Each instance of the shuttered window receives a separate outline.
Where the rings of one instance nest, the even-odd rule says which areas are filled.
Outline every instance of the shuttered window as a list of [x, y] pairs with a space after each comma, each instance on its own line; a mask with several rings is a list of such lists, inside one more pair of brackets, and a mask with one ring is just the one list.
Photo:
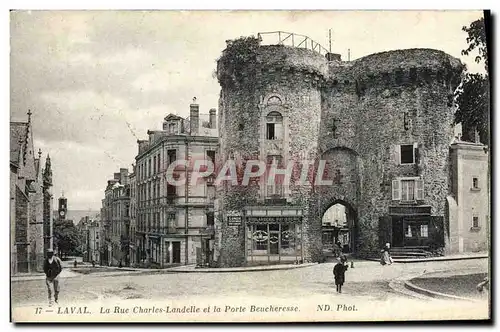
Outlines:
[[418, 178], [401, 178], [392, 181], [392, 200], [398, 200], [411, 202], [417, 200], [424, 200], [424, 183], [422, 179]]
[[400, 180], [393, 180], [392, 183], [392, 200], [400, 200]]

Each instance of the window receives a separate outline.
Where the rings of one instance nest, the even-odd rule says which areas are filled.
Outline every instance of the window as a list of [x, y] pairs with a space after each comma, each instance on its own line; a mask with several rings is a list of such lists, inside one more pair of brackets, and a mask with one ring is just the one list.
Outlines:
[[208, 159], [212, 161], [211, 162], [215, 165], [215, 151], [211, 150], [207, 150], [206, 153]]
[[267, 139], [270, 140], [274, 140], [275, 138], [275, 124], [273, 123], [267, 123], [267, 131], [266, 129], [267, 135]]
[[176, 161], [176, 150], [174, 149], [170, 150], [167, 151], [168, 159], [168, 165], [169, 165], [174, 162]]
[[175, 196], [176, 194], [176, 188], [175, 186], [171, 184], [167, 184], [167, 196]]
[[169, 123], [168, 127], [169, 128], [168, 131], [170, 134], [175, 134], [176, 132], [176, 124], [174, 123]]
[[167, 225], [169, 228], [173, 228], [177, 226], [176, 223], [176, 214], [174, 213], [169, 213], [168, 216], [167, 221]]
[[214, 224], [214, 213], [212, 212], [208, 212], [207, 215], [207, 226], [213, 226]]
[[[283, 183], [282, 185], [280, 176], [276, 175], [274, 178], [274, 183], [270, 184], [267, 185], [267, 195], [270, 196], [281, 196], [283, 193]], [[273, 156], [268, 156], [267, 159], [267, 164], [271, 167], [275, 164], [277, 168], [281, 167], [282, 165], [282, 156], [275, 155]]]
[[156, 160], [156, 156], [154, 156], [153, 159], [153, 174], [156, 174], [156, 164], [157, 166]]
[[158, 154], [157, 159], [157, 172], [160, 172], [160, 154]]
[[421, 200], [420, 201], [424, 199], [424, 187], [423, 180], [419, 178], [400, 178], [392, 181], [392, 200], [399, 200], [405, 202], [411, 202], [417, 200]]
[[415, 163], [415, 149], [413, 145], [400, 145], [401, 164], [411, 164]]
[[265, 225], [252, 225], [253, 230], [252, 235], [253, 241], [253, 250], [266, 250], [267, 252], [268, 246], [268, 231], [266, 223]]
[[472, 228], [479, 228], [479, 217], [477, 216], [473, 216], [472, 221]]
[[271, 140], [282, 139], [282, 135], [283, 121], [282, 115], [278, 112], [273, 111], [268, 114], [266, 118], [266, 136], [267, 140]]
[[422, 237], [426, 237], [427, 239], [428, 235], [428, 225], [424, 224], [423, 223], [420, 227], [420, 236]]
[[212, 202], [215, 198], [215, 187], [213, 186], [207, 186], [207, 197], [210, 202]]
[[475, 189], [479, 189], [478, 179], [477, 177], [473, 177], [472, 182], [472, 188]]
[[411, 201], [415, 200], [415, 180], [402, 180], [401, 183], [401, 200], [404, 201]]

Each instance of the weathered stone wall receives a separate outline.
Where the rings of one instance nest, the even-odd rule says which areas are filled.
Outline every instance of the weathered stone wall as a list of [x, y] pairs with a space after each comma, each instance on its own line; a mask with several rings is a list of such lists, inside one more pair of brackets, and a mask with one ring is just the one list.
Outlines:
[[[235, 87], [222, 87], [220, 106], [220, 130], [221, 146], [220, 150], [221, 164], [231, 157], [237, 162], [256, 158], [265, 159], [261, 132], [263, 115], [272, 109], [267, 109], [267, 96], [279, 96], [282, 102], [280, 111], [285, 118], [285, 136], [281, 153], [286, 161], [317, 157], [317, 149], [320, 120], [321, 98], [319, 87], [327, 71], [326, 59], [309, 50], [275, 46], [259, 47], [255, 67], [249, 69], [249, 73], [241, 72], [237, 73], [242, 83], [237, 83]], [[228, 226], [224, 212], [242, 212], [244, 206], [262, 204], [261, 189], [259, 183], [248, 187], [225, 185], [218, 188], [219, 212], [216, 212], [216, 222], [220, 225], [222, 234], [220, 253], [220, 264], [225, 266], [240, 265], [244, 262], [244, 226]], [[287, 196], [289, 204], [308, 210], [310, 188], [291, 185]], [[310, 242], [318, 243], [320, 233], [310, 237], [308, 227], [308, 217], [304, 216], [304, 249], [306, 260], [315, 260], [318, 253], [312, 253], [307, 249]]]
[[[353, 65], [353, 70], [357, 76], [359, 102], [358, 111], [359, 131], [357, 135], [357, 151], [364, 160], [363, 179], [359, 217], [360, 230], [377, 230], [379, 217], [387, 213], [389, 206], [393, 204], [391, 190], [391, 181], [397, 177], [421, 177], [424, 181], [424, 197], [423, 204], [431, 205], [433, 216], [443, 216], [449, 187], [448, 171], [449, 167], [448, 148], [453, 135], [453, 106], [449, 101], [449, 97], [458, 82], [457, 75], [461, 68], [456, 60], [439, 51], [429, 50], [405, 50], [372, 55], [358, 60]], [[415, 165], [399, 165], [399, 144], [415, 144], [419, 147]], [[364, 251], [370, 252], [376, 249], [377, 239], [373, 236], [365, 239]]]
[[[233, 74], [239, 75], [234, 84], [222, 86], [219, 117], [221, 145], [220, 154], [222, 164], [230, 155], [242, 159], [258, 156], [263, 142], [259, 141], [261, 124], [260, 112], [267, 96], [275, 94], [283, 98], [288, 119], [286, 130], [288, 134], [286, 159], [315, 159], [325, 156], [336, 164], [345, 178], [344, 182], [313, 190], [307, 186], [291, 186], [287, 202], [304, 208], [304, 251], [306, 260], [319, 260], [321, 255], [321, 218], [325, 208], [338, 200], [347, 203], [358, 217], [356, 251], [359, 255], [368, 255], [376, 251], [379, 245], [378, 232], [379, 218], [388, 214], [388, 208], [392, 204], [391, 181], [397, 177], [422, 177], [424, 181], [424, 204], [431, 205], [433, 216], [444, 216], [446, 196], [449, 190], [449, 168], [448, 147], [453, 135], [453, 112], [451, 95], [459, 80], [462, 67], [459, 61], [440, 51], [425, 49], [401, 50], [374, 54], [349, 63], [326, 62], [324, 58], [312, 51], [281, 46], [261, 46], [257, 51], [255, 68]], [[227, 227], [223, 214], [226, 211], [239, 211], [246, 205], [259, 204], [259, 187], [245, 188], [229, 187], [218, 188], [218, 212], [215, 220], [221, 228], [221, 265], [241, 265], [244, 248], [243, 229]], [[415, 165], [399, 165], [399, 144], [417, 144], [419, 154]]]

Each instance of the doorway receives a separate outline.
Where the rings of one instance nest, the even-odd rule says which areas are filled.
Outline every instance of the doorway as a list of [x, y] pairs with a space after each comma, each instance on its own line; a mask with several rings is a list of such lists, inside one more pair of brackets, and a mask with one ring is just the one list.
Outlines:
[[346, 203], [338, 202], [330, 206], [324, 213], [322, 217], [322, 237], [323, 253], [327, 255], [342, 253], [352, 253], [354, 250], [354, 235], [355, 213]]
[[172, 262], [175, 263], [181, 263], [181, 249], [180, 251], [181, 243], [178, 241], [174, 242], [172, 242]]

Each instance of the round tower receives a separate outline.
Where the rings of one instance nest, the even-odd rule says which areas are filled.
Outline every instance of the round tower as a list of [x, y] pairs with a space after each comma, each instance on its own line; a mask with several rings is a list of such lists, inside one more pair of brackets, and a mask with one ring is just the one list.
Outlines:
[[424, 247], [431, 249], [444, 246], [445, 220], [445, 203], [449, 190], [449, 145], [453, 137], [454, 116], [453, 93], [460, 81], [460, 75], [463, 68], [461, 62], [441, 51], [429, 49], [408, 49], [374, 54], [360, 59], [354, 63], [353, 68], [358, 84], [360, 130], [357, 136], [358, 153], [364, 157], [364, 180], [361, 200], [365, 202], [359, 214], [363, 216], [360, 222], [361, 229], [378, 231], [363, 234], [364, 251], [373, 250], [387, 242], [396, 247]]
[[[427, 49], [407, 49], [380, 53], [367, 56], [350, 63], [330, 65], [330, 78], [323, 91], [324, 96], [320, 150], [323, 159], [328, 159], [343, 180], [329, 187], [322, 187], [318, 200], [316, 215], [319, 220], [327, 207], [339, 200], [352, 210], [355, 219], [352, 226], [354, 253], [363, 256], [375, 255], [385, 243], [398, 247], [434, 249], [444, 246], [445, 220], [445, 203], [449, 190], [449, 145], [453, 137], [453, 92], [459, 83], [462, 66], [460, 61], [440, 51]], [[336, 118], [339, 125], [333, 125]]]
[[[258, 160], [267, 165], [277, 164], [279, 169], [284, 169], [292, 162], [315, 158], [317, 153], [321, 113], [321, 85], [327, 80], [328, 68], [325, 56], [308, 49], [278, 45], [262, 46], [256, 38], [245, 38], [230, 42], [218, 61], [217, 76], [221, 86], [219, 106], [220, 140], [219, 165], [233, 159], [240, 172], [244, 170], [249, 160]], [[287, 185], [279, 175], [269, 182], [269, 178], [264, 176], [250, 180], [247, 186], [240, 175], [236, 185], [226, 182], [217, 186], [216, 221], [219, 237], [216, 249], [220, 266], [236, 266], [289, 261], [290, 263], [307, 260], [315, 260], [309, 244], [308, 211], [311, 186], [296, 184], [291, 180]], [[293, 172], [298, 172], [294, 165]]]

